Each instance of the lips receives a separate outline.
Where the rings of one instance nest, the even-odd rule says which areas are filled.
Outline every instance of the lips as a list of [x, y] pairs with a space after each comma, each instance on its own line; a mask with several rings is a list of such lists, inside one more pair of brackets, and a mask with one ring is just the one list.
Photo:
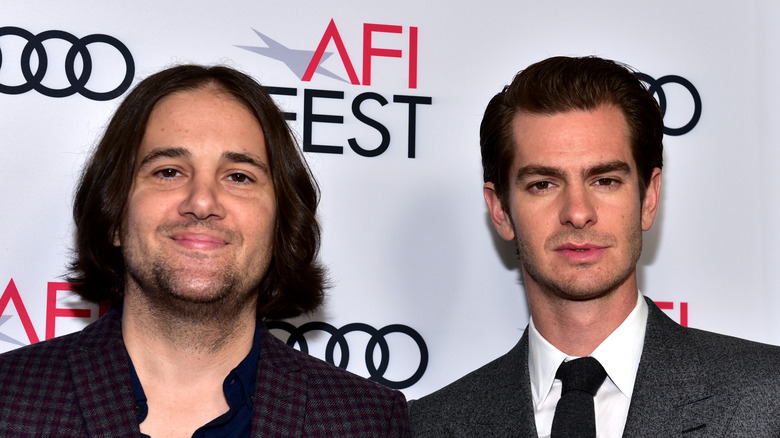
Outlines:
[[218, 236], [199, 233], [178, 233], [171, 236], [172, 239], [179, 245], [189, 249], [204, 250], [211, 250], [223, 248], [228, 244], [224, 239]]
[[558, 254], [573, 262], [580, 263], [591, 262], [595, 261], [603, 254], [607, 247], [602, 245], [586, 243], [585, 244], [565, 243], [557, 247], [553, 250]]

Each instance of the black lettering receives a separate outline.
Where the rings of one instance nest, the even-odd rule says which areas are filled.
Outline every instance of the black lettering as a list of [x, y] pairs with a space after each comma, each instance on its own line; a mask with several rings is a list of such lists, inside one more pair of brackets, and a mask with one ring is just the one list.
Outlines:
[[330, 145], [316, 145], [312, 143], [312, 126], [314, 122], [325, 123], [332, 123], [343, 124], [343, 116], [320, 114], [313, 114], [313, 102], [314, 98], [344, 99], [344, 93], [340, 91], [322, 90], [312, 89], [304, 89], [304, 112], [303, 135], [303, 151], [307, 152], [343, 154], [343, 147]]
[[[297, 96], [297, 88], [281, 87], [276, 87], [268, 86], [263, 88], [271, 95]], [[286, 112], [282, 112], [285, 120], [289, 121], [293, 121], [297, 120], [297, 115], [294, 113]]]
[[423, 96], [415, 96], [395, 95], [392, 100], [397, 103], [405, 103], [409, 104], [409, 123], [408, 150], [408, 158], [415, 158], [416, 150], [416, 105], [419, 104], [432, 105], [432, 98]]
[[390, 134], [387, 128], [379, 122], [367, 116], [361, 112], [361, 106], [364, 101], [369, 100], [375, 100], [382, 106], [388, 105], [388, 101], [382, 96], [376, 93], [370, 92], [359, 94], [352, 103], [352, 111], [355, 117], [360, 121], [372, 127], [378, 131], [382, 138], [379, 146], [374, 149], [365, 149], [359, 145], [355, 138], [348, 139], [349, 146], [358, 154], [365, 157], [375, 157], [385, 152], [390, 144]]

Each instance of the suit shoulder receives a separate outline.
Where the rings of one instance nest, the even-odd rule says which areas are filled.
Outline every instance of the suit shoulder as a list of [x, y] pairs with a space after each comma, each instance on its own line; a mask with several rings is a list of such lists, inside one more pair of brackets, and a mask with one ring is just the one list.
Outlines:
[[780, 346], [761, 343], [726, 335], [695, 329], [688, 329], [691, 344], [695, 346], [699, 353], [701, 360], [722, 368], [727, 372], [738, 372], [749, 375], [763, 374], [780, 381], [780, 369], [777, 365], [780, 361]]
[[520, 392], [522, 363], [510, 352], [473, 371], [444, 387], [424, 397], [410, 402], [410, 413], [414, 422], [414, 417], [432, 414], [456, 417], [468, 416], [475, 408], [488, 405], [497, 397], [502, 397], [504, 392]]
[[439, 390], [420, 399], [409, 402], [409, 413], [413, 436], [420, 437], [518, 436], [514, 425], [532, 418], [530, 388], [523, 376], [527, 376], [527, 360], [523, 358], [527, 347], [524, 337], [510, 352], [492, 361]]
[[61, 368], [65, 362], [66, 354], [73, 346], [78, 333], [74, 333], [29, 345], [4, 353], [0, 355], [0, 373], [2, 373], [0, 379], [4, 379], [11, 374], [33, 374], [43, 372], [46, 370]]

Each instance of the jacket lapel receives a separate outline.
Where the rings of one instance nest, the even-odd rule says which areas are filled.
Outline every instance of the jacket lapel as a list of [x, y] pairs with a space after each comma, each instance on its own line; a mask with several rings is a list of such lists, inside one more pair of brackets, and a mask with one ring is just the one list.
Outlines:
[[737, 402], [729, 397], [715, 393], [708, 370], [700, 359], [695, 340], [691, 339], [691, 331], [680, 326], [669, 318], [650, 300], [646, 298], [649, 307], [648, 320], [643, 349], [624, 433], [625, 437], [655, 437], [660, 436], [711, 437], [721, 435]]
[[88, 326], [75, 337], [75, 342], [68, 354], [68, 360], [72, 375], [72, 381], [87, 433], [91, 437], [137, 437], [140, 433], [134, 397], [131, 385], [127, 355], [122, 338], [120, 316], [118, 311], [112, 310], [96, 322]]
[[253, 436], [262, 437], [303, 437], [308, 384], [305, 374], [301, 372], [301, 367], [296, 358], [286, 345], [269, 333], [266, 327], [261, 328], [261, 339], [260, 358], [257, 372], [255, 396], [255, 409], [253, 419]]

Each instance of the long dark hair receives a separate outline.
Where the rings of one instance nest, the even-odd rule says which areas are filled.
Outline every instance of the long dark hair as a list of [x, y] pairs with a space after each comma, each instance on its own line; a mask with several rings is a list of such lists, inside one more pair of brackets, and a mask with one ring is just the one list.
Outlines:
[[250, 77], [229, 67], [217, 66], [180, 65], [157, 73], [140, 82], [119, 106], [96, 149], [87, 162], [75, 196], [73, 213], [76, 227], [74, 256], [70, 266], [68, 278], [74, 291], [87, 300], [120, 305], [124, 297], [125, 267], [120, 249], [113, 245], [113, 238], [123, 220], [133, 179], [136, 155], [152, 109], [161, 98], [176, 92], [192, 90], [214, 85], [245, 105], [254, 113], [264, 133], [278, 210], [271, 265], [258, 287], [258, 319], [275, 319], [292, 317], [315, 310], [322, 302], [326, 286], [325, 271], [317, 258], [320, 244], [320, 228], [315, 216], [319, 198], [319, 189], [281, 112], [263, 87]]

